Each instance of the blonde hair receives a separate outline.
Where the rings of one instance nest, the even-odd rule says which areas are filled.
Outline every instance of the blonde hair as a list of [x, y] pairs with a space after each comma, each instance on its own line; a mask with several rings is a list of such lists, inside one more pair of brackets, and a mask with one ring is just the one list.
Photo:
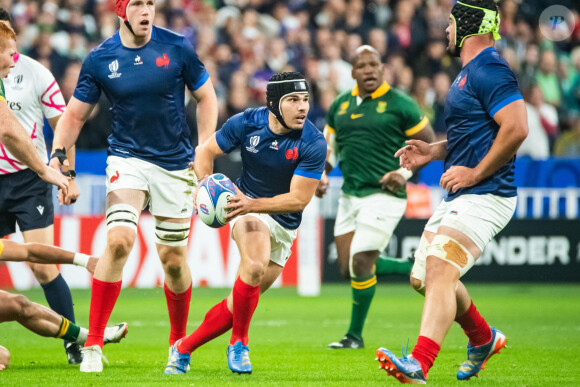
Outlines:
[[16, 36], [14, 30], [6, 23], [1, 23], [0, 21], [0, 51], [4, 51], [8, 46], [8, 40], [12, 40], [16, 41]]

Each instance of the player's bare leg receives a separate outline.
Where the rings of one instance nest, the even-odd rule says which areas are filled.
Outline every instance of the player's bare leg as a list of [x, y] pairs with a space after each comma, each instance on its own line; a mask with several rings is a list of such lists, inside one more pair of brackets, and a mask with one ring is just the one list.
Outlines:
[[22, 295], [9, 293], [4, 291], [0, 291], [0, 318], [0, 322], [12, 321], [16, 321], [33, 332], [45, 337], [56, 337], [59, 331], [63, 318], [55, 312], [48, 308], [39, 304], [31, 302], [29, 299]]
[[143, 207], [146, 197], [145, 191], [126, 189], [120, 189], [109, 192], [107, 196], [107, 209], [115, 205], [127, 205], [119, 212], [108, 214], [107, 222], [114, 222], [114, 227], [109, 226], [107, 234], [107, 243], [103, 255], [99, 260], [95, 272], [92, 285], [91, 300], [89, 319], [89, 334], [85, 346], [84, 358], [80, 368], [81, 372], [102, 372], [102, 351], [104, 331], [115, 304], [120, 293], [123, 269], [136, 238], [136, 223], [128, 222], [122, 217], [126, 214], [136, 221], [136, 216], [130, 212], [138, 214]]
[[248, 353], [248, 334], [250, 322], [258, 303], [260, 291], [260, 285], [263, 279], [270, 261], [271, 246], [270, 241], [270, 230], [263, 222], [252, 216], [246, 216], [237, 221], [232, 232], [232, 236], [240, 251], [241, 259], [238, 278], [235, 283], [232, 291], [233, 311], [233, 319], [232, 334], [228, 351], [228, 363], [231, 370], [238, 373], [252, 373], [252, 368]]
[[[165, 374], [182, 374], [186, 372], [190, 361], [191, 353], [204, 344], [220, 336], [230, 330], [233, 324], [233, 294], [231, 291], [229, 296], [213, 307], [207, 312], [201, 325], [191, 334], [177, 342], [172, 348], [172, 355], [165, 369]], [[282, 272], [283, 267], [271, 261], [270, 261], [260, 284], [260, 294], [266, 292], [278, 278]]]
[[[165, 278], [164, 289], [169, 313], [170, 325], [169, 345], [171, 346], [179, 339], [186, 336], [186, 332], [187, 322], [191, 297], [192, 281], [190, 269], [187, 263], [187, 245], [179, 246], [174, 246], [157, 243], [156, 246], [165, 274]], [[189, 228], [191, 219], [170, 219], [157, 217], [157, 220], [183, 226]]]
[[340, 273], [347, 279], [350, 279], [349, 260], [350, 262], [350, 248], [352, 240], [354, 236], [354, 232], [350, 232], [342, 235], [335, 236], [335, 242], [337, 253], [337, 261], [339, 268]]
[[351, 232], [335, 237], [339, 267], [343, 275], [351, 280], [353, 302], [352, 306], [350, 326], [344, 338], [337, 342], [330, 343], [329, 347], [335, 349], [359, 349], [364, 348], [364, 342], [362, 338], [362, 332], [368, 311], [374, 295], [376, 287], [376, 277], [374, 271], [375, 265], [379, 256], [379, 250], [357, 252], [354, 254], [351, 253], [351, 247], [355, 232]]

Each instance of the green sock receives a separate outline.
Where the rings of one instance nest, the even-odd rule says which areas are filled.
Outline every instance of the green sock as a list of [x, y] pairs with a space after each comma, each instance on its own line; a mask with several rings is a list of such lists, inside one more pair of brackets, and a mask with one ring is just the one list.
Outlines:
[[71, 322], [63, 316], [62, 318], [62, 322], [58, 333], [56, 337], [61, 338], [68, 341], [75, 342], [79, 335], [80, 331], [80, 327]]
[[369, 308], [375, 293], [377, 280], [375, 275], [368, 277], [365, 279], [357, 278], [351, 280], [353, 301], [350, 326], [347, 333], [362, 341], [362, 332]]
[[395, 274], [408, 275], [410, 274], [413, 266], [413, 262], [409, 259], [401, 259], [390, 257], [385, 255], [381, 255], [376, 263], [376, 275], [382, 275]]

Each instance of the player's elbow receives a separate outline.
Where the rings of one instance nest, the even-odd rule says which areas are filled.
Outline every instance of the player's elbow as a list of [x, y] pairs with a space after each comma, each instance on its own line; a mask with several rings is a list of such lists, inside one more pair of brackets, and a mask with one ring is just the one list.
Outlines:
[[11, 144], [17, 141], [17, 133], [11, 125], [7, 125], [7, 126], [2, 125], [1, 127], [0, 125], [0, 143], [5, 144]]

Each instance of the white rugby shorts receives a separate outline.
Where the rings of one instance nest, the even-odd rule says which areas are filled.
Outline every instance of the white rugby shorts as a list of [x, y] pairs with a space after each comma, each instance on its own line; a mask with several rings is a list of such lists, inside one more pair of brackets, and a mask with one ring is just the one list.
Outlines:
[[[436, 234], [440, 226], [446, 226], [460, 231], [472, 240], [482, 252], [491, 239], [501, 231], [512, 218], [516, 207], [517, 197], [502, 197], [491, 194], [477, 195], [473, 193], [460, 196], [449, 202], [442, 201], [436, 209], [434, 213], [425, 226], [425, 230]], [[415, 261], [412, 271], [412, 277], [424, 280], [426, 273], [426, 255], [424, 251], [415, 253]]]
[[257, 218], [269, 228], [270, 232], [270, 239], [271, 247], [270, 260], [283, 268], [291, 255], [291, 248], [297, 235], [297, 229], [287, 229], [282, 226], [268, 214], [258, 213], [250, 213], [245, 215], [239, 216], [229, 221], [231, 233], [233, 233], [234, 227], [236, 223], [240, 218], [249, 216]]
[[339, 199], [337, 215], [334, 228], [334, 236], [343, 235], [354, 231], [356, 236], [357, 225], [364, 225], [375, 229], [375, 234], [380, 235], [380, 238], [373, 238], [372, 246], [372, 250], [382, 251], [387, 245], [395, 229], [405, 212], [407, 203], [405, 199], [398, 198], [388, 194], [378, 193], [369, 195], [361, 198], [342, 193]]
[[107, 157], [106, 179], [107, 193], [121, 189], [129, 189], [146, 191], [148, 196], [145, 204], [149, 203], [151, 215], [170, 218], [190, 218], [193, 213], [193, 196], [197, 183], [197, 179], [192, 169], [186, 169], [174, 171], [166, 170], [152, 163], [136, 158], [124, 158], [116, 156]]

